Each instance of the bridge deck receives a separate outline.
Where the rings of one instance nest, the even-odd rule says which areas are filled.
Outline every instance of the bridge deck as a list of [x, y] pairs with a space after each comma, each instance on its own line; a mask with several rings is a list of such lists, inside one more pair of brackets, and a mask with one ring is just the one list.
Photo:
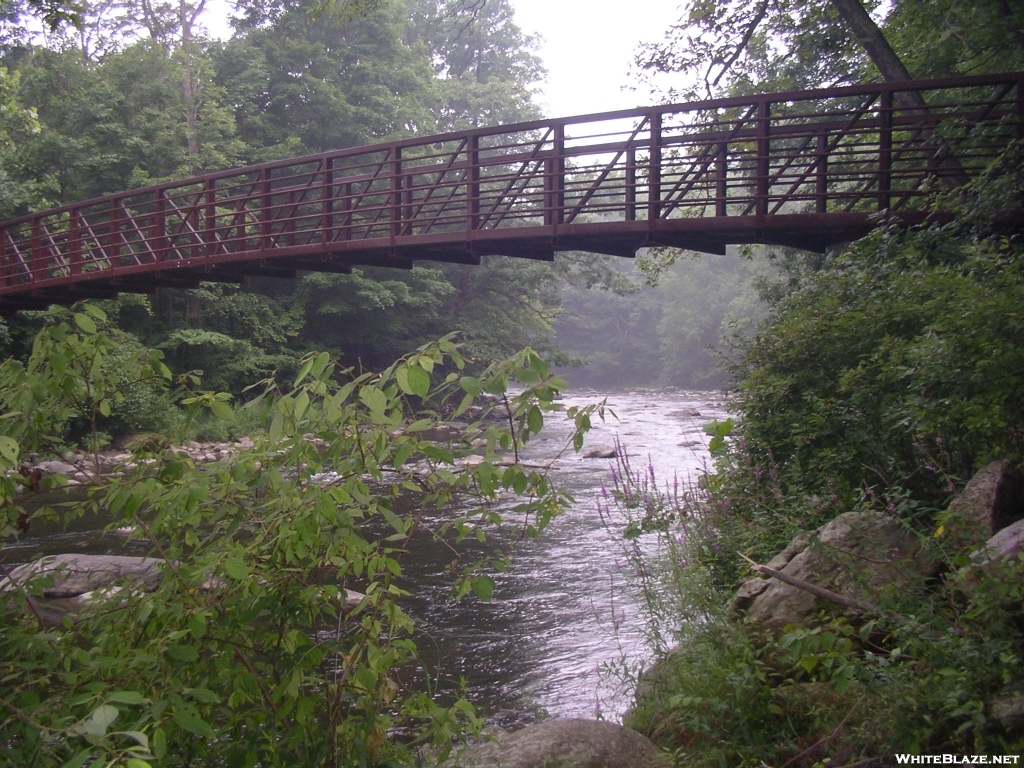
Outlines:
[[[730, 243], [766, 243], [816, 250], [863, 235], [883, 216], [914, 224], [928, 216], [929, 191], [938, 184], [956, 185], [979, 173], [1012, 140], [1024, 137], [1024, 72], [742, 97], [547, 120], [411, 139], [235, 169], [93, 199], [0, 223], [0, 312], [169, 286], [193, 287], [201, 281], [238, 281], [249, 275], [292, 276], [300, 270], [346, 272], [355, 264], [408, 268], [415, 259], [476, 264], [484, 253], [550, 260], [558, 250], [582, 250], [626, 256], [645, 246], [665, 245], [719, 253]], [[909, 93], [920, 93], [929, 106], [915, 106]]]

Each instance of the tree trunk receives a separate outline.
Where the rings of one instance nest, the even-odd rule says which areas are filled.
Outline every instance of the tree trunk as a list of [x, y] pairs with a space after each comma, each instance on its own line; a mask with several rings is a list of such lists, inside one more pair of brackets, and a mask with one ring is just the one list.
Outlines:
[[[871, 60], [887, 82], [913, 80], [911, 74], [859, 0], [828, 0], [843, 19], [851, 33], [864, 48]], [[925, 129], [920, 132], [924, 143], [935, 146], [935, 156], [943, 173], [943, 181], [951, 186], [961, 186], [969, 180], [962, 166], [949, 148], [936, 140], [931, 129]], [[906, 110], [928, 112], [928, 105], [918, 91], [898, 91], [893, 96], [894, 105]]]
[[885, 38], [882, 32], [867, 12], [859, 0], [828, 0], [841, 16], [851, 32], [867, 53], [886, 81], [913, 80], [911, 75], [899, 57]]
[[[182, 93], [185, 112], [188, 153], [191, 159], [199, 154], [198, 121], [199, 98], [193, 64], [193, 48], [192, 29], [205, 4], [205, 0], [192, 7], [185, 0], [179, 0], [179, 18], [181, 38], [181, 52], [183, 69], [182, 84]], [[197, 169], [193, 167], [190, 172], [195, 173]]]

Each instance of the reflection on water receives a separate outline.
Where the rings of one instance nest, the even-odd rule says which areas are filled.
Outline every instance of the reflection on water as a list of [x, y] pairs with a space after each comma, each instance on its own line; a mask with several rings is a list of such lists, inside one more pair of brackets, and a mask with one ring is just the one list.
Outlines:
[[[444, 571], [452, 556], [424, 535], [402, 560], [407, 584], [415, 593], [404, 606], [419, 624], [418, 642], [427, 665], [443, 692], [464, 678], [467, 695], [490, 720], [506, 727], [528, 723], [540, 709], [555, 717], [593, 717], [599, 708], [607, 719], [616, 719], [629, 705], [628, 695], [600, 673], [601, 666], [624, 660], [635, 665], [645, 658], [641, 625], [617, 563], [619, 540], [603, 528], [596, 503], [615, 460], [583, 458], [568, 450], [556, 461], [551, 480], [569, 489], [577, 501], [570, 512], [553, 522], [538, 541], [526, 539], [519, 545], [509, 572], [497, 575], [493, 602], [483, 603], [471, 597], [455, 605], [447, 600], [452, 580]], [[674, 390], [627, 390], [611, 392], [580, 391], [562, 400], [566, 407], [607, 400], [613, 415], [595, 425], [587, 439], [587, 449], [622, 443], [636, 469], [652, 467], [660, 483], [682, 480], [703, 467], [707, 457], [703, 424], [724, 414], [715, 394]], [[4, 561], [13, 564], [60, 552], [144, 554], [146, 545], [116, 532], [104, 534], [96, 530], [104, 522], [85, 516], [65, 531], [34, 523], [32, 532], [15, 545], [4, 545]], [[545, 464], [561, 452], [571, 431], [568, 424], [552, 415], [522, 457], [527, 461]]]

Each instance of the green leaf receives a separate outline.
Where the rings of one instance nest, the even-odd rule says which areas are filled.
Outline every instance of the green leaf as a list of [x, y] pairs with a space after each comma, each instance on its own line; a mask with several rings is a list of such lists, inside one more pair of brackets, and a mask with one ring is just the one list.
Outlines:
[[89, 718], [82, 723], [79, 727], [82, 732], [93, 736], [100, 737], [105, 735], [109, 726], [115, 721], [119, 714], [119, 710], [113, 706], [107, 705], [101, 705], [92, 712]]
[[393, 467], [396, 469], [400, 468], [407, 460], [411, 454], [412, 450], [412, 445], [405, 443], [397, 448], [393, 454], [392, 463]]
[[493, 592], [496, 585], [491, 577], [485, 575], [472, 578], [472, 589], [474, 593], [481, 601], [488, 602], [492, 599]]
[[249, 574], [248, 568], [245, 562], [238, 558], [230, 558], [225, 561], [224, 568], [225, 573], [230, 577], [237, 580], [241, 580], [247, 578]]
[[93, 319], [89, 315], [82, 313], [74, 313], [74, 320], [76, 324], [80, 329], [89, 334], [94, 334], [97, 332], [97, 328]]
[[12, 438], [5, 436], [0, 436], [0, 456], [12, 463], [17, 462], [19, 451], [19, 443]]
[[282, 438], [284, 427], [284, 417], [282, 412], [278, 411], [273, 416], [269, 431], [269, 438], [272, 443], [278, 442]]
[[410, 367], [408, 370], [408, 384], [412, 392], [425, 400], [429, 392], [430, 386], [430, 375], [428, 371], [421, 367]]
[[542, 430], [544, 421], [542, 411], [535, 405], [531, 407], [531, 408], [528, 414], [528, 425], [531, 432], [536, 433], [540, 432]]
[[453, 414], [452, 418], [456, 418], [466, 412], [467, 409], [471, 406], [474, 401], [475, 397], [472, 393], [467, 393], [463, 398], [458, 407]]
[[408, 395], [415, 394], [409, 382], [409, 369], [407, 365], [403, 365], [398, 367], [395, 373], [395, 379], [403, 393]]
[[168, 649], [167, 654], [172, 658], [178, 661], [185, 662], [193, 662], [199, 659], [198, 653], [192, 646], [174, 645]]
[[373, 412], [382, 415], [386, 409], [387, 403], [387, 399], [384, 393], [378, 388], [371, 386], [365, 386], [360, 389], [359, 396], [360, 401], [365, 405]]
[[153, 753], [158, 760], [162, 759], [166, 753], [167, 747], [166, 737], [163, 729], [158, 727], [154, 730], [153, 737]]
[[216, 418], [226, 421], [234, 421], [234, 413], [230, 406], [225, 402], [218, 400], [212, 400], [209, 405], [211, 411]]
[[301, 419], [309, 405], [310, 401], [309, 395], [306, 391], [302, 391], [295, 399], [294, 404], [294, 417], [296, 421]]
[[300, 383], [304, 380], [311, 370], [315, 362], [315, 358], [311, 357], [305, 361], [305, 362], [299, 371], [293, 384], [293, 387], [298, 387]]
[[85, 303], [80, 306], [84, 311], [90, 314], [97, 319], [104, 322], [107, 318], [106, 313], [100, 308], [88, 303]]
[[532, 352], [529, 357], [529, 363], [531, 367], [542, 379], [546, 379], [549, 374], [549, 368], [545, 361], [537, 355]]
[[122, 735], [132, 739], [138, 743], [142, 748], [148, 750], [149, 748], [149, 740], [146, 734], [140, 731], [123, 731], [115, 732], [119, 735]]
[[139, 758], [132, 757], [127, 760], [126, 764], [127, 768], [152, 768], [151, 764], [148, 762]]
[[63, 764], [62, 768], [80, 768], [92, 754], [92, 749], [86, 748], [78, 753], [72, 758]]
[[190, 692], [191, 697], [200, 702], [210, 704], [214, 704], [219, 703], [220, 699], [214, 692], [206, 688], [200, 688], [193, 688]]
[[101, 414], [105, 417], [109, 417], [111, 413], [111, 409], [109, 401], [103, 399], [98, 404], [98, 409]]
[[175, 710], [173, 717], [174, 721], [182, 728], [199, 736], [207, 738], [212, 738], [214, 734], [210, 725], [195, 715], [187, 711], [181, 710]]
[[135, 691], [120, 691], [109, 694], [106, 698], [108, 702], [132, 705], [141, 705], [147, 703], [148, 699], [144, 697], [139, 693]]

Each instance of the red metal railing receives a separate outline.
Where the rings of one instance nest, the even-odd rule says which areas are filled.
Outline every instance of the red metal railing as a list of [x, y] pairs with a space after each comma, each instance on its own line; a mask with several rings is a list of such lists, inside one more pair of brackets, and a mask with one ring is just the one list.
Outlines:
[[[816, 249], [863, 234], [882, 212], [912, 223], [926, 216], [929, 189], [936, 184], [958, 184], [981, 171], [1010, 141], [1024, 137], [1024, 72], [743, 97], [539, 121], [406, 140], [230, 170], [90, 200], [0, 223], [0, 310], [166, 285], [193, 285], [202, 280], [236, 280], [247, 274], [289, 275], [298, 270], [344, 271], [353, 263], [408, 266], [412, 259], [475, 262], [485, 252], [549, 259], [556, 250], [579, 249], [630, 256], [639, 247], [662, 244], [720, 252], [727, 243], [776, 243]], [[900, 95], [917, 92], [928, 102], [924, 110]]]

